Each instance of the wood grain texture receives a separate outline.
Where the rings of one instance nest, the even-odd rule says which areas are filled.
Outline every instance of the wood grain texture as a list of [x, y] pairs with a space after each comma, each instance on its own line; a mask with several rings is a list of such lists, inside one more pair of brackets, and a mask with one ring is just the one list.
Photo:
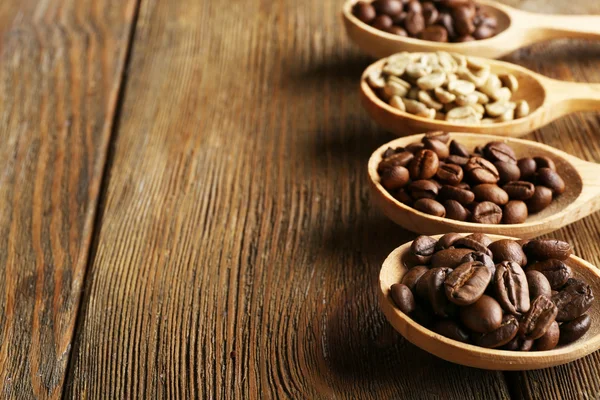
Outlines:
[[49, 0], [9, 0], [0, 2], [0, 158], [0, 319], [0, 398], [40, 399], [61, 397], [62, 390], [88, 256], [96, 206], [134, 11], [135, 1]]

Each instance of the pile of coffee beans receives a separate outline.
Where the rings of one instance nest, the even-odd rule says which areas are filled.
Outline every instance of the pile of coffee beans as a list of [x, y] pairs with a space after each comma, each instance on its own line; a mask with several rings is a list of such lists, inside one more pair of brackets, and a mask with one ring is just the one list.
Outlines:
[[480, 148], [475, 148], [473, 153], [456, 140], [451, 140], [450, 134], [442, 132], [430, 132], [423, 136], [422, 141], [398, 148], [387, 148], [377, 168], [381, 185], [397, 200], [424, 213], [456, 220], [488, 224], [522, 224], [530, 214], [541, 211], [550, 205], [554, 197], [565, 191], [565, 183], [559, 174], [552, 159], [544, 156], [517, 159], [513, 149], [504, 142], [491, 142]]
[[571, 268], [564, 262], [573, 253], [568, 243], [557, 240], [539, 239], [527, 241], [499, 240], [494, 242], [485, 234], [473, 234], [466, 236], [449, 232], [438, 240], [428, 236], [419, 236], [413, 243], [402, 261], [410, 268], [399, 283], [392, 285], [390, 289], [391, 298], [399, 309], [422, 325], [448, 338], [482, 347], [524, 351], [553, 349], [559, 344], [568, 344], [581, 338], [590, 328], [591, 319], [587, 312], [594, 300], [592, 288], [583, 281], [574, 277]]
[[492, 73], [490, 65], [485, 61], [458, 54], [441, 52], [430, 52], [398, 53], [387, 58], [381, 69], [372, 69], [367, 77], [367, 82], [376, 94], [394, 108], [425, 118], [434, 119], [463, 124], [484, 124], [499, 123], [525, 117], [530, 114], [530, 106], [526, 100], [512, 101], [512, 97], [519, 87], [519, 80], [510, 73], [498, 74]]
[[359, 1], [353, 7], [353, 14], [360, 20], [380, 30], [401, 36], [409, 37], [438, 42], [466, 42], [490, 38], [497, 33], [497, 19], [492, 15], [486, 14], [473, 0], [436, 0], [432, 1], [410, 0], [376, 0], [371, 2]]

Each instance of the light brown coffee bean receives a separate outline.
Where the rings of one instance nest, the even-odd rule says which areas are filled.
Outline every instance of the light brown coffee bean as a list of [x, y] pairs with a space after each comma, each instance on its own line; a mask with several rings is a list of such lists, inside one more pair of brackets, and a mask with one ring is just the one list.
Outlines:
[[439, 159], [436, 153], [428, 149], [424, 149], [417, 152], [414, 158], [409, 165], [410, 176], [413, 180], [426, 179], [432, 178], [437, 172], [439, 165]]
[[559, 195], [565, 191], [566, 187], [564, 180], [560, 176], [557, 172], [549, 168], [539, 168], [537, 171], [537, 179], [540, 184], [551, 189], [554, 194]]
[[548, 207], [552, 201], [552, 192], [549, 188], [540, 185], [536, 185], [535, 190], [533, 196], [526, 201], [529, 213], [536, 213], [541, 211]]
[[501, 188], [495, 184], [482, 184], [475, 186], [472, 190], [475, 195], [475, 199], [480, 202], [487, 201], [491, 202], [498, 205], [504, 205], [508, 203], [509, 197], [507, 193]]
[[446, 218], [447, 218], [459, 221], [465, 221], [470, 217], [470, 212], [457, 201], [455, 200], [446, 200], [443, 204], [446, 211]]
[[489, 249], [493, 254], [493, 260], [497, 263], [505, 261], [510, 261], [518, 263], [523, 268], [527, 263], [527, 258], [520, 244], [513, 240], [509, 239], [502, 239], [496, 241], [489, 245]]
[[507, 224], [519, 224], [523, 223], [527, 220], [528, 216], [528, 210], [527, 206], [524, 201], [518, 200], [511, 200], [504, 206], [502, 219], [502, 223]]

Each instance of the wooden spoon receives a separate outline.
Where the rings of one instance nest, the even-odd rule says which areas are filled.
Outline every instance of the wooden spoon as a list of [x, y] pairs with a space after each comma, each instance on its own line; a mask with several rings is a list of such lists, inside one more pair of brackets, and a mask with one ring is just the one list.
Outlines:
[[513, 148], [518, 158], [540, 156], [547, 156], [555, 162], [558, 171], [566, 184], [565, 192], [555, 198], [547, 208], [540, 212], [529, 216], [524, 224], [482, 224], [452, 220], [423, 213], [398, 201], [381, 185], [377, 168], [387, 147], [406, 147], [409, 143], [421, 142], [422, 134], [397, 139], [383, 145], [373, 153], [368, 163], [368, 172], [374, 201], [390, 219], [407, 230], [423, 234], [436, 234], [452, 232], [476, 232], [507, 235], [525, 238], [532, 238], [558, 229], [591, 214], [600, 209], [600, 165], [584, 161], [552, 147], [532, 141], [494, 136], [463, 133], [450, 133], [451, 139], [455, 139], [472, 151], [478, 145], [482, 146], [491, 141], [503, 141]]
[[[493, 370], [528, 370], [552, 367], [573, 361], [600, 349], [600, 303], [596, 300], [587, 312], [592, 320], [592, 324], [588, 332], [580, 339], [567, 345], [560, 346], [552, 350], [524, 352], [489, 349], [456, 341], [433, 332], [419, 324], [395, 307], [389, 293], [390, 286], [399, 282], [408, 269], [403, 263], [404, 255], [409, 249], [412, 241], [395, 249], [384, 262], [380, 272], [379, 281], [379, 304], [388, 321], [402, 336], [415, 345], [436, 356], [451, 362], [477, 368]], [[564, 262], [570, 266], [575, 277], [583, 280], [590, 285], [595, 293], [600, 293], [600, 274], [596, 267], [576, 256], [572, 256]], [[496, 235], [489, 235], [492, 240], [504, 239], [509, 237]], [[433, 237], [439, 238], [441, 234]]]
[[398, 110], [379, 98], [367, 82], [367, 76], [375, 69], [381, 68], [385, 62], [384, 58], [369, 66], [362, 75], [360, 85], [363, 104], [370, 116], [380, 125], [387, 130], [401, 136], [416, 132], [433, 131], [437, 130], [481, 133], [515, 137], [522, 136], [545, 125], [558, 118], [577, 111], [594, 111], [600, 107], [600, 84], [592, 84], [567, 82], [551, 79], [514, 64], [493, 60], [485, 60], [477, 58], [490, 65], [492, 73], [511, 73], [519, 80], [519, 89], [513, 94], [511, 101], [527, 100], [530, 107], [530, 114], [525, 117], [506, 122], [476, 125], [470, 124], [463, 124], [425, 118]]
[[349, 37], [362, 50], [369, 55], [379, 58], [388, 56], [401, 51], [446, 51], [488, 58], [498, 58], [515, 50], [539, 42], [559, 38], [579, 38], [600, 39], [600, 16], [555, 15], [531, 13], [512, 8], [494, 1], [484, 0], [476, 1], [485, 12], [496, 17], [498, 22], [497, 35], [488, 39], [461, 43], [447, 43], [435, 42], [399, 36], [376, 29], [361, 21], [352, 14], [352, 9], [357, 0], [347, 0], [344, 5], [342, 13], [345, 27]]

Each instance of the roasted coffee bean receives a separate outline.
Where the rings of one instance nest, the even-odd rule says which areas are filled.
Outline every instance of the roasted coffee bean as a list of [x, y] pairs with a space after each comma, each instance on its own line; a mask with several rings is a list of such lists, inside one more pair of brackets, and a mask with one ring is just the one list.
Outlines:
[[465, 248], [470, 249], [474, 251], [481, 252], [488, 255], [488, 256], [492, 257], [492, 253], [489, 248], [485, 245], [476, 237], [475, 238], [467, 236], [459, 239], [454, 242], [454, 247], [459, 248]]
[[363, 1], [358, 1], [353, 8], [353, 14], [360, 20], [365, 23], [369, 24], [375, 19], [376, 15], [376, 11], [374, 7], [370, 3]]
[[505, 143], [501, 142], [490, 142], [484, 147], [483, 151], [484, 157], [490, 161], [495, 162], [499, 161], [504, 162], [516, 164], [517, 160], [514, 151], [510, 146]]
[[504, 346], [501, 348], [505, 350], [516, 351], [529, 351], [533, 348], [534, 340], [528, 339], [524, 339], [518, 335], [514, 338]]
[[438, 191], [442, 188], [443, 185], [441, 183], [434, 179], [430, 179], [429, 181], [433, 183], [437, 187]]
[[555, 321], [550, 324], [550, 325], [544, 334], [540, 338], [535, 341], [535, 350], [540, 351], [552, 350], [556, 347], [559, 341], [560, 329], [558, 323]]
[[462, 6], [468, 6], [471, 0], [439, 0], [440, 4], [445, 7], [452, 8], [454, 8]]
[[414, 257], [418, 264], [428, 264], [432, 257], [435, 252], [435, 248], [437, 240], [429, 236], [421, 235], [416, 238], [412, 243], [410, 248], [410, 252]]
[[391, 18], [387, 15], [382, 14], [377, 16], [374, 20], [372, 24], [373, 27], [380, 30], [384, 30], [384, 31], [389, 29], [393, 26], [393, 22]]
[[449, 150], [448, 145], [439, 140], [432, 138], [424, 137], [422, 141], [426, 149], [431, 150], [437, 154], [439, 160], [443, 160], [449, 156]]
[[461, 234], [457, 233], [447, 233], [440, 237], [440, 238], [435, 246], [435, 250], [436, 252], [442, 250], [447, 249], [453, 246], [454, 242], [463, 237]]
[[517, 224], [524, 223], [528, 216], [528, 211], [527, 206], [524, 201], [518, 200], [510, 200], [504, 207], [503, 212], [502, 223], [507, 224]]
[[472, 252], [472, 249], [458, 248], [451, 248], [436, 252], [431, 259], [431, 267], [436, 268], [442, 267], [455, 268], [461, 264], [461, 261], [464, 256]]
[[408, 271], [403, 277], [401, 283], [405, 285], [412, 291], [416, 291], [416, 286], [418, 282], [421, 278], [429, 269], [425, 266], [415, 266]]
[[387, 157], [383, 156], [385, 157], [378, 167], [378, 171], [389, 167], [398, 166], [406, 167], [415, 156], [410, 152], [403, 150], [403, 151], [395, 153]]
[[479, 335], [475, 341], [475, 344], [482, 347], [489, 348], [496, 348], [504, 345], [511, 341], [517, 335], [519, 328], [519, 323], [515, 317], [511, 315], [505, 315], [502, 319], [501, 325], [493, 331]]
[[549, 168], [539, 168], [537, 172], [537, 179], [538, 183], [542, 185], [551, 189], [554, 194], [558, 195], [562, 194], [565, 190], [566, 186], [564, 181], [557, 172]]
[[431, 140], [437, 140], [447, 145], [450, 140], [450, 135], [448, 132], [442, 131], [430, 131], [425, 134], [422, 138], [422, 142], [426, 142], [424, 141], [428, 139]]
[[469, 160], [469, 158], [456, 155], [451, 155], [446, 158], [446, 164], [453, 164], [461, 166], [466, 166]]
[[401, 189], [397, 191], [396, 191], [394, 195], [394, 199], [395, 198], [402, 203], [412, 207], [412, 206], [414, 202], [410, 195], [404, 190], [406, 189]]
[[414, 154], [415, 154], [421, 150], [424, 149], [424, 144], [419, 142], [414, 142], [405, 147], [405, 150]]
[[499, 224], [502, 219], [502, 209], [497, 205], [491, 202], [486, 201], [478, 204], [473, 210], [471, 219], [475, 222], [479, 223], [488, 224]]
[[[405, 29], [411, 36], [415, 37], [424, 30], [426, 25], [424, 17], [422, 13], [413, 11], [408, 11], [405, 21]], [[408, 4], [415, 4], [413, 3], [419, 4], [418, 2], [414, 1]]]
[[520, 181], [515, 181], [507, 183], [503, 186], [503, 190], [505, 191], [512, 200], [525, 200], [529, 199], [534, 195], [535, 191], [535, 187], [532, 182]]
[[425, 272], [417, 282], [415, 286], [415, 292], [419, 298], [425, 300], [429, 305], [429, 294], [428, 290], [429, 280], [433, 273], [431, 268]]
[[526, 269], [529, 271], [537, 271], [543, 274], [547, 279], [550, 285], [551, 289], [560, 289], [568, 280], [572, 275], [571, 268], [561, 261], [556, 259], [551, 259], [543, 261], [537, 262], [531, 265]]
[[550, 298], [552, 296], [552, 292], [550, 284], [548, 280], [541, 272], [533, 270], [527, 270], [526, 275], [529, 289], [530, 299], [533, 299], [541, 295], [546, 296]]
[[539, 212], [543, 210], [551, 204], [552, 200], [552, 191], [544, 186], [536, 185], [534, 194], [531, 198], [526, 201], [528, 207], [529, 213], [534, 213]]
[[437, 320], [433, 325], [432, 330], [437, 333], [445, 337], [458, 341], [465, 343], [470, 343], [468, 332], [456, 322], [452, 320], [448, 319]]
[[594, 295], [590, 286], [581, 280], [570, 278], [562, 290], [552, 297], [552, 300], [558, 308], [558, 313], [556, 317], [556, 321], [570, 321], [586, 313], [594, 301]]
[[457, 165], [451, 164], [446, 164], [439, 167], [436, 176], [439, 180], [445, 184], [451, 185], [453, 186], [460, 183], [463, 178], [463, 171], [461, 167]]
[[534, 299], [528, 312], [523, 317], [521, 320], [519, 332], [524, 338], [534, 340], [539, 338], [544, 335], [551, 324], [555, 321], [558, 310], [555, 304], [547, 296], [539, 296]]
[[487, 254], [480, 252], [473, 251], [463, 257], [461, 261], [461, 265], [465, 263], [474, 262], [478, 262], [482, 264], [488, 268], [491, 272], [491, 276], [490, 281], [493, 281], [495, 273], [496, 268], [494, 263], [491, 257]]
[[491, 238], [485, 234], [481, 233], [474, 233], [467, 236], [465, 238], [470, 239], [478, 242], [482, 245], [486, 247], [487, 247], [493, 242]]
[[437, 318], [434, 316], [432, 311], [428, 305], [420, 304], [416, 304], [415, 310], [411, 316], [412, 320], [413, 319], [421, 325], [427, 328], [431, 327]]
[[495, 35], [496, 31], [497, 30], [493, 27], [489, 25], [485, 24], [482, 24], [477, 27], [473, 33], [473, 37], [477, 40], [480, 40], [487, 39]]
[[[399, 26], [395, 25], [394, 25], [388, 29], [387, 30], [389, 33], [404, 37], [408, 37], [408, 34], [405, 29]], [[396, 21], [396, 18], [391, 18], [395, 21]]]
[[454, 26], [457, 34], [462, 35], [469, 35], [475, 31], [475, 26], [472, 19], [472, 13], [471, 9], [467, 6], [461, 6], [452, 9], [452, 16], [454, 20]]
[[416, 180], [409, 184], [408, 189], [410, 193], [412, 198], [415, 200], [426, 198], [431, 199], [435, 199], [438, 194], [438, 188], [436, 184], [429, 180]]
[[588, 314], [584, 314], [579, 317], [571, 321], [564, 323], [560, 326], [560, 335], [559, 344], [566, 344], [571, 343], [579, 339], [585, 335], [589, 329], [591, 325], [591, 319]]
[[563, 241], [552, 239], [536, 239], [534, 240], [530, 240], [523, 248], [528, 257], [540, 261], [551, 259], [566, 260], [572, 253], [572, 249], [569, 243]]
[[509, 313], [515, 315], [520, 315], [530, 310], [530, 303], [528, 283], [524, 271], [518, 263], [510, 261], [504, 261], [496, 265], [496, 269], [494, 282], [495, 286], [496, 298], [504, 310]]
[[493, 254], [493, 260], [498, 263], [505, 261], [512, 261], [517, 263], [523, 267], [527, 264], [527, 258], [521, 246], [516, 241], [509, 239], [502, 239], [496, 241], [489, 245], [489, 249]]
[[[438, 25], [430, 25], [421, 31], [418, 36], [420, 39], [425, 40], [436, 42], [448, 42], [448, 34], [447, 30], [443, 27]], [[422, 17], [427, 18], [424, 13]]]
[[493, 298], [484, 294], [478, 301], [470, 305], [464, 307], [460, 307], [459, 311], [460, 319], [465, 326], [473, 331], [480, 333], [487, 333], [499, 328], [502, 323], [503, 312], [498, 302]]
[[460, 189], [467, 190], [471, 191], [470, 185], [465, 182], [462, 182], [455, 186], [455, 187]]
[[428, 279], [428, 292], [429, 300], [434, 312], [437, 316], [444, 317], [456, 314], [456, 306], [450, 302], [445, 293], [444, 281], [451, 274], [453, 270], [449, 268], [433, 268], [431, 274]]
[[477, 40], [473, 36], [469, 35], [464, 35], [462, 36], [457, 37], [454, 41], [459, 43], [462, 42], [469, 42]]
[[387, 158], [391, 157], [391, 156], [405, 151], [403, 147], [394, 148], [390, 147], [388, 147], [382, 155], [382, 160], [384, 160]]
[[509, 182], [514, 181], [518, 181], [520, 178], [520, 171], [517, 165], [514, 163], [499, 161], [495, 162], [494, 161], [494, 165], [497, 169], [499, 174], [499, 184], [502, 185]]
[[405, 1], [405, 8], [407, 12], [411, 12], [421, 13], [423, 12], [422, 3], [418, 0], [408, 0], [410, 1]]
[[464, 221], [468, 220], [470, 215], [470, 211], [469, 211], [456, 200], [446, 200], [443, 204], [446, 211], [446, 218], [447, 218], [459, 221]]
[[434, 3], [430, 2], [423, 2], [422, 5], [422, 11], [425, 21], [426, 25], [432, 25], [436, 23], [438, 19], [439, 15], [439, 12], [435, 6]]
[[491, 271], [483, 264], [477, 261], [473, 262], [462, 264], [452, 271], [447, 277], [444, 283], [446, 296], [451, 302], [462, 306], [471, 304], [477, 301], [484, 293], [491, 279]]
[[435, 200], [426, 198], [423, 198], [416, 201], [413, 206], [415, 209], [424, 213], [439, 217], [445, 217], [445, 209], [442, 204]]
[[381, 181], [382, 186], [388, 190], [393, 190], [398, 189], [405, 186], [409, 181], [409, 171], [404, 167], [399, 166], [385, 169], [380, 173]]
[[463, 205], [467, 205], [473, 202], [475, 198], [474, 193], [469, 190], [467, 190], [452, 186], [448, 185], [444, 185], [439, 192], [440, 199], [445, 200], [455, 200]]
[[450, 143], [449, 150], [451, 155], [454, 155], [466, 158], [470, 158], [470, 154], [466, 146], [463, 145], [455, 140], [452, 140]]
[[438, 24], [439, 24], [445, 28], [448, 33], [449, 39], [455, 38], [456, 34], [456, 32], [454, 28], [454, 24], [452, 16], [447, 12], [444, 11], [439, 14], [438, 20]]
[[536, 161], [532, 158], [528, 157], [526, 158], [522, 158], [518, 160], [517, 164], [520, 170], [521, 179], [528, 180], [533, 178], [537, 168]]
[[465, 167], [465, 170], [467, 177], [476, 183], [497, 183], [499, 179], [499, 174], [495, 166], [489, 161], [481, 157], [471, 157], [469, 161]]
[[428, 149], [424, 149], [417, 152], [414, 158], [409, 165], [410, 176], [413, 180], [426, 179], [432, 178], [436, 173], [438, 169], [439, 165], [439, 159], [436, 153]]
[[406, 285], [402, 284], [393, 284], [390, 289], [390, 295], [392, 299], [398, 308], [405, 314], [410, 315], [414, 311], [415, 307], [415, 300], [413, 295], [410, 289]]
[[403, 9], [403, 3], [398, 0], [376, 0], [371, 3], [375, 10], [380, 14], [384, 14], [390, 16], [390, 17], [399, 14]]
[[537, 156], [539, 157], [534, 157], [535, 163], [536, 161], [537, 170], [541, 169], [542, 168], [548, 168], [554, 171], [556, 171], [556, 166], [553, 160], [548, 157], [542, 156]]
[[498, 205], [504, 205], [508, 203], [509, 197], [507, 193], [501, 188], [495, 184], [481, 184], [472, 188], [476, 200], [481, 202], [488, 201]]

